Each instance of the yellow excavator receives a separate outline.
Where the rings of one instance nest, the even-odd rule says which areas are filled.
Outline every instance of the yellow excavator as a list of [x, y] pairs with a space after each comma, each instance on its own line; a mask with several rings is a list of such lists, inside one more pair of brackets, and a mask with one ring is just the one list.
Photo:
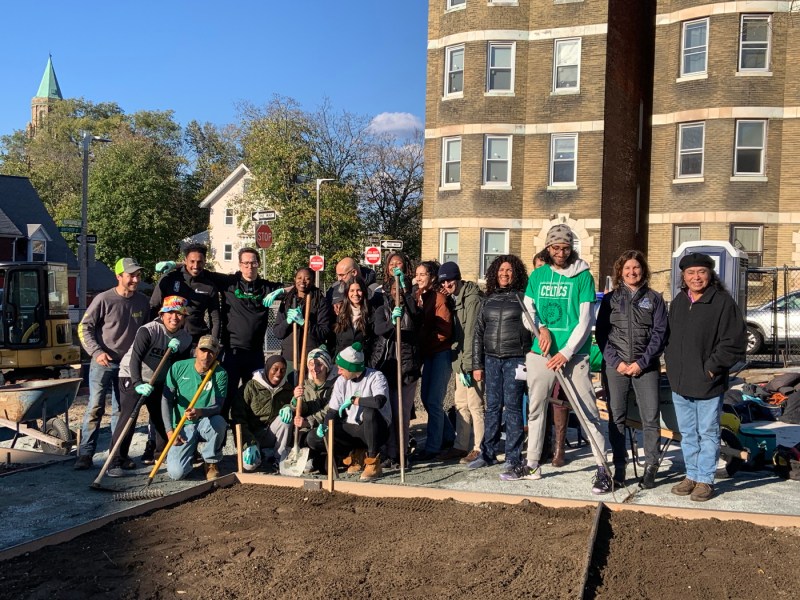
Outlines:
[[72, 377], [80, 359], [80, 347], [73, 342], [69, 311], [67, 264], [47, 262], [32, 262], [22, 263], [0, 262], [0, 370], [7, 381]]

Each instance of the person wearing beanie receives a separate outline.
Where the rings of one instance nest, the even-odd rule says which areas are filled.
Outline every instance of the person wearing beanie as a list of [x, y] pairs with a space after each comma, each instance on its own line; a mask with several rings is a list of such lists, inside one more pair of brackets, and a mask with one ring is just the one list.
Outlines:
[[[299, 444], [311, 448], [308, 440], [316, 435], [316, 429], [324, 420], [336, 377], [336, 373], [332, 371], [332, 360], [326, 346], [322, 345], [318, 348], [311, 350], [307, 356], [307, 378], [302, 384], [295, 387], [293, 391], [292, 408], [296, 409], [296, 401], [302, 397], [301, 416], [294, 416], [293, 425], [300, 431]], [[325, 468], [324, 456], [312, 450], [309, 457], [312, 470], [324, 472]]]
[[673, 493], [698, 502], [707, 501], [715, 495], [713, 486], [720, 446], [720, 424], [723, 396], [729, 386], [729, 371], [734, 364], [745, 358], [746, 340], [746, 325], [739, 307], [727, 291], [714, 270], [714, 261], [710, 256], [700, 253], [689, 253], [678, 262], [681, 273], [681, 289], [671, 303], [669, 309], [669, 335], [665, 352], [666, 367], [679, 429], [686, 473], [685, 479], [672, 488]]
[[[573, 410], [580, 411], [597, 467], [592, 489], [595, 494], [612, 492], [613, 483], [605, 468], [605, 439], [600, 428], [600, 419], [596, 404], [589, 363], [592, 327], [594, 320], [593, 306], [596, 301], [595, 284], [587, 263], [579, 257], [574, 247], [574, 234], [566, 224], [556, 224], [547, 232], [545, 264], [531, 272], [525, 294], [524, 303], [539, 333], [526, 357], [527, 379], [529, 391], [527, 463], [520, 479], [541, 479], [540, 463], [544, 444], [548, 398], [552, 395], [556, 379], [556, 371], [560, 370], [574, 392]], [[523, 321], [526, 328], [534, 329], [526, 317]]]
[[348, 454], [344, 461], [348, 473], [359, 474], [362, 481], [370, 481], [381, 475], [380, 448], [388, 441], [392, 414], [388, 401], [389, 391], [386, 379], [380, 371], [366, 367], [363, 347], [357, 342], [338, 353], [336, 360], [339, 377], [335, 382], [324, 423], [318, 426], [316, 435], [307, 437], [308, 446], [318, 454], [325, 452], [324, 439], [328, 427], [334, 427], [334, 453], [338, 456]]

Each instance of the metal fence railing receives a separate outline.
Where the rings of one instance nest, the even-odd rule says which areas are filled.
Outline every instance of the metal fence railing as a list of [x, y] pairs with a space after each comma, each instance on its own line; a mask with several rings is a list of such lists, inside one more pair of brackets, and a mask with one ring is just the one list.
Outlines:
[[748, 296], [746, 320], [747, 324], [749, 358], [752, 362], [763, 363], [775, 366], [787, 366], [791, 364], [800, 364], [800, 267], [782, 266], [784, 267], [764, 267], [748, 269]]

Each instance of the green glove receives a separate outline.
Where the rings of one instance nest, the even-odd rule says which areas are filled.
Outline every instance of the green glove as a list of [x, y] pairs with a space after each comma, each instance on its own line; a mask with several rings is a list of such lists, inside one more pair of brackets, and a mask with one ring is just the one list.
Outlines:
[[346, 400], [345, 400], [338, 410], [339, 417], [342, 418], [344, 413], [348, 408], [352, 406], [354, 397], [351, 398]]
[[472, 387], [473, 383], [471, 374], [461, 372], [463, 373], [459, 373], [459, 379], [462, 385], [467, 388]]
[[295, 397], [296, 398], [292, 398], [290, 404], [292, 408], [296, 408], [297, 406], [297, 398]]
[[392, 310], [391, 317], [391, 321], [394, 326], [399, 318], [401, 320], [404, 313], [404, 308], [401, 306], [397, 306]]
[[318, 426], [316, 430], [316, 434], [319, 438], [323, 439], [327, 430], [327, 426], [323, 424], [318, 425]]
[[262, 302], [263, 306], [269, 309], [275, 301], [277, 299], [281, 297], [285, 294], [285, 288], [280, 288], [265, 296]]
[[135, 387], [135, 392], [141, 396], [148, 397], [153, 391], [153, 386], [147, 383], [141, 383]]
[[295, 323], [300, 326], [304, 326], [304, 320], [302, 316], [301, 308], [291, 308], [286, 312], [287, 318], [287, 322], [291, 324], [291, 323]]
[[393, 271], [393, 275], [395, 276], [399, 276], [401, 288], [405, 290], [405, 280], [403, 271], [398, 267], [394, 267]]
[[292, 420], [292, 411], [290, 406], [286, 405], [280, 409], [278, 415], [282, 423], [289, 424]]
[[165, 274], [170, 272], [176, 268], [177, 264], [173, 261], [161, 261], [156, 264], [155, 269], [157, 273]]
[[168, 344], [168, 349], [173, 353], [177, 353], [180, 349], [180, 341], [176, 338], [171, 338]]

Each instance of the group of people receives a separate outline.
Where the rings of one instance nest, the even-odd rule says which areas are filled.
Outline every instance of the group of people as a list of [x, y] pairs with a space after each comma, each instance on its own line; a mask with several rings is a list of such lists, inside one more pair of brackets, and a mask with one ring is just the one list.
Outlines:
[[[664, 354], [682, 440], [687, 477], [671, 491], [701, 501], [711, 498], [718, 454], [721, 405], [731, 367], [744, 356], [745, 330], [742, 314], [715, 274], [713, 258], [693, 253], [681, 259], [682, 289], [668, 310], [662, 296], [649, 287], [649, 270], [643, 253], [628, 250], [615, 262], [614, 289], [604, 295], [598, 311], [595, 284], [588, 265], [574, 248], [574, 234], [566, 224], [552, 226], [530, 273], [519, 256], [499, 255], [485, 270], [485, 292], [476, 283], [463, 280], [457, 263], [420, 262], [413, 271], [408, 257], [397, 251], [386, 256], [382, 283], [350, 257], [336, 263], [336, 282], [325, 293], [315, 286], [312, 270], [302, 266], [289, 287], [259, 278], [259, 253], [247, 247], [239, 252], [240, 271], [230, 276], [205, 270], [205, 247], [189, 247], [184, 264], [158, 263], [157, 270], [165, 272], [149, 302], [136, 289], [141, 269], [134, 259], [121, 259], [115, 267], [119, 285], [95, 298], [79, 326], [80, 340], [91, 356], [90, 399], [76, 468], [91, 468], [106, 391], [112, 390], [112, 429], [129, 416], [139, 397], [146, 397], [152, 432], [142, 461], [151, 464], [184, 414], [187, 423], [167, 457], [168, 474], [177, 479], [191, 472], [198, 442], [205, 442], [201, 457], [208, 478], [215, 477], [228, 424], [241, 424], [245, 469], [273, 468], [286, 456], [294, 428], [311, 455], [309, 468], [324, 469], [324, 457], [331, 451], [346, 470], [368, 481], [399, 465], [401, 447], [406, 449], [417, 387], [428, 418], [424, 446], [413, 454], [414, 461], [459, 461], [469, 470], [494, 464], [505, 453], [502, 481], [541, 479], [543, 463], [563, 466], [568, 410], [574, 410], [597, 464], [591, 491], [600, 495], [626, 483], [625, 426], [628, 390], [634, 389], [643, 424], [646, 468], [640, 485], [654, 488], [659, 460], [659, 381]], [[613, 474], [607, 469], [605, 444], [588, 363], [596, 314], [596, 338], [603, 355], [602, 380], [608, 398]], [[281, 353], [265, 356], [263, 346], [271, 308], [278, 302], [273, 332], [281, 341]], [[109, 475], [137, 467], [124, 442]], [[442, 407], [451, 376], [455, 384], [453, 424]], [[170, 365], [155, 376], [159, 363], [167, 353]], [[329, 449], [326, 432], [334, 429], [334, 447]], [[194, 409], [186, 408], [196, 394]]]

